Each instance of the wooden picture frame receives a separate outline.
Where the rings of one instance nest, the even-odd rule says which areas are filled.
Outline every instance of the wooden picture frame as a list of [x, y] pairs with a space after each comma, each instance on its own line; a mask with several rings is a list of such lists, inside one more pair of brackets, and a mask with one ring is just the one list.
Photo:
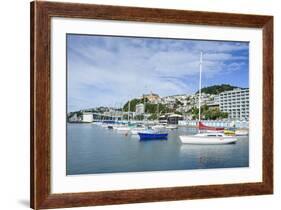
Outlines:
[[[273, 194], [273, 16], [268, 16], [190, 11], [159, 9], [97, 5], [87, 4], [63, 3], [36, 1], [31, 3], [31, 131], [31, 167], [30, 190], [31, 208], [38, 209], [87, 206], [146, 202], [167, 201], [190, 199], [197, 199], [236, 196], [244, 196], [266, 194]], [[257, 28], [262, 29], [263, 37], [263, 123], [263, 177], [262, 182], [252, 183], [196, 186], [159, 188], [95, 192], [88, 192], [57, 194], [51, 194], [51, 163], [50, 159], [51, 149], [50, 145], [51, 119], [51, 105], [50, 100], [51, 96], [50, 53], [50, 30], [51, 32], [50, 22], [52, 17], [57, 17], [93, 19], [119, 20], [164, 23], [187, 24]]]

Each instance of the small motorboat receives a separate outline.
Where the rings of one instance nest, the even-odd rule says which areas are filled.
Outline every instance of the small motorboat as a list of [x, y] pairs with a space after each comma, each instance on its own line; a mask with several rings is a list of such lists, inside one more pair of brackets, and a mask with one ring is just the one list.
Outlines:
[[167, 129], [173, 130], [178, 128], [177, 125], [167, 125], [166, 128]]
[[101, 126], [102, 124], [102, 122], [96, 121], [91, 123], [94, 125], [96, 125]]
[[145, 130], [147, 131], [139, 132], [138, 134], [140, 138], [140, 140], [167, 140], [168, 138], [168, 133], [150, 130]]
[[100, 126], [103, 128], [108, 128], [108, 124], [104, 123], [103, 122]]
[[166, 128], [164, 125], [160, 124], [156, 125], [150, 127], [154, 130], [162, 130]]
[[113, 129], [114, 126], [112, 125], [108, 125], [107, 128], [109, 129]]
[[121, 126], [114, 128], [119, 132], [129, 132], [131, 129], [131, 127], [127, 126]]
[[245, 136], [249, 135], [249, 131], [246, 129], [238, 129], [235, 131], [235, 135], [238, 136]]
[[233, 136], [228, 136], [222, 133], [220, 133], [214, 132], [216, 133], [200, 133], [193, 135], [179, 136], [180, 139], [183, 144], [212, 144], [216, 145], [221, 144], [226, 144], [235, 143], [237, 140], [237, 138]]
[[113, 129], [116, 130], [118, 130], [116, 129], [123, 126], [124, 128], [124, 125], [120, 124], [115, 124], [114, 126], [113, 124]]
[[225, 129], [224, 132], [225, 135], [235, 135], [235, 130], [227, 129]]
[[146, 128], [144, 127], [138, 127], [131, 129], [130, 132], [132, 135], [138, 135], [139, 132], [142, 132], [146, 130]]

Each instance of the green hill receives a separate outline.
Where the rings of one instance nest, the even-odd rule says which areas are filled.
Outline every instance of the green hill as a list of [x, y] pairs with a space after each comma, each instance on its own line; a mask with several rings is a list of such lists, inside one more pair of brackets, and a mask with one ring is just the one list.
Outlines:
[[[145, 111], [147, 113], [156, 113], [157, 111], [157, 107], [158, 105], [156, 104], [149, 103], [147, 99], [146, 98]], [[130, 110], [134, 112], [135, 110], [136, 112], [136, 105], [144, 102], [143, 99], [132, 99], [130, 102]], [[159, 113], [166, 113], [171, 111], [173, 111], [166, 106], [166, 105], [159, 103], [159, 108]], [[128, 100], [123, 107], [123, 111], [127, 112], [128, 110], [129, 104]]]
[[[225, 91], [229, 91], [239, 87], [234, 86], [227, 84], [223, 84], [221, 85], [215, 85], [207, 87], [202, 88], [201, 91], [202, 93], [211, 94], [218, 94]], [[197, 93], [200, 91], [195, 92]]]

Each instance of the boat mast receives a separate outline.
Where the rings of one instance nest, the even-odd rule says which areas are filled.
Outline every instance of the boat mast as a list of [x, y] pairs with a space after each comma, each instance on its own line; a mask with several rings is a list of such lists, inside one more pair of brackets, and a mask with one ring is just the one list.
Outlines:
[[143, 104], [144, 110], [143, 117], [143, 121], [145, 121], [145, 95], [143, 93]]
[[159, 124], [159, 102], [157, 102], [157, 118]]
[[199, 99], [198, 97], [199, 105], [199, 123], [201, 120], [201, 87], [202, 71], [202, 61], [203, 53], [201, 50], [200, 54], [200, 58], [199, 69]]
[[121, 101], [121, 106], [122, 108], [121, 113], [122, 111], [121, 116], [121, 120], [123, 123], [123, 117], [124, 107]]
[[118, 102], [116, 102], [116, 106], [115, 111], [116, 109], [115, 114], [115, 121], [119, 122], [118, 121], [118, 111], [119, 107]]
[[128, 122], [130, 122], [130, 100], [129, 98], [128, 111]]

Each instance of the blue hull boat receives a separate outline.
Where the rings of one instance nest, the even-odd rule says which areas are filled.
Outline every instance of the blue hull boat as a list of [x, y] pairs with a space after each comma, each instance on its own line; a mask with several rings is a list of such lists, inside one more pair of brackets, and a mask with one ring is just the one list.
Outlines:
[[167, 140], [168, 136], [168, 133], [138, 133], [138, 134], [140, 138], [140, 140], [153, 140], [157, 139], [162, 140]]

